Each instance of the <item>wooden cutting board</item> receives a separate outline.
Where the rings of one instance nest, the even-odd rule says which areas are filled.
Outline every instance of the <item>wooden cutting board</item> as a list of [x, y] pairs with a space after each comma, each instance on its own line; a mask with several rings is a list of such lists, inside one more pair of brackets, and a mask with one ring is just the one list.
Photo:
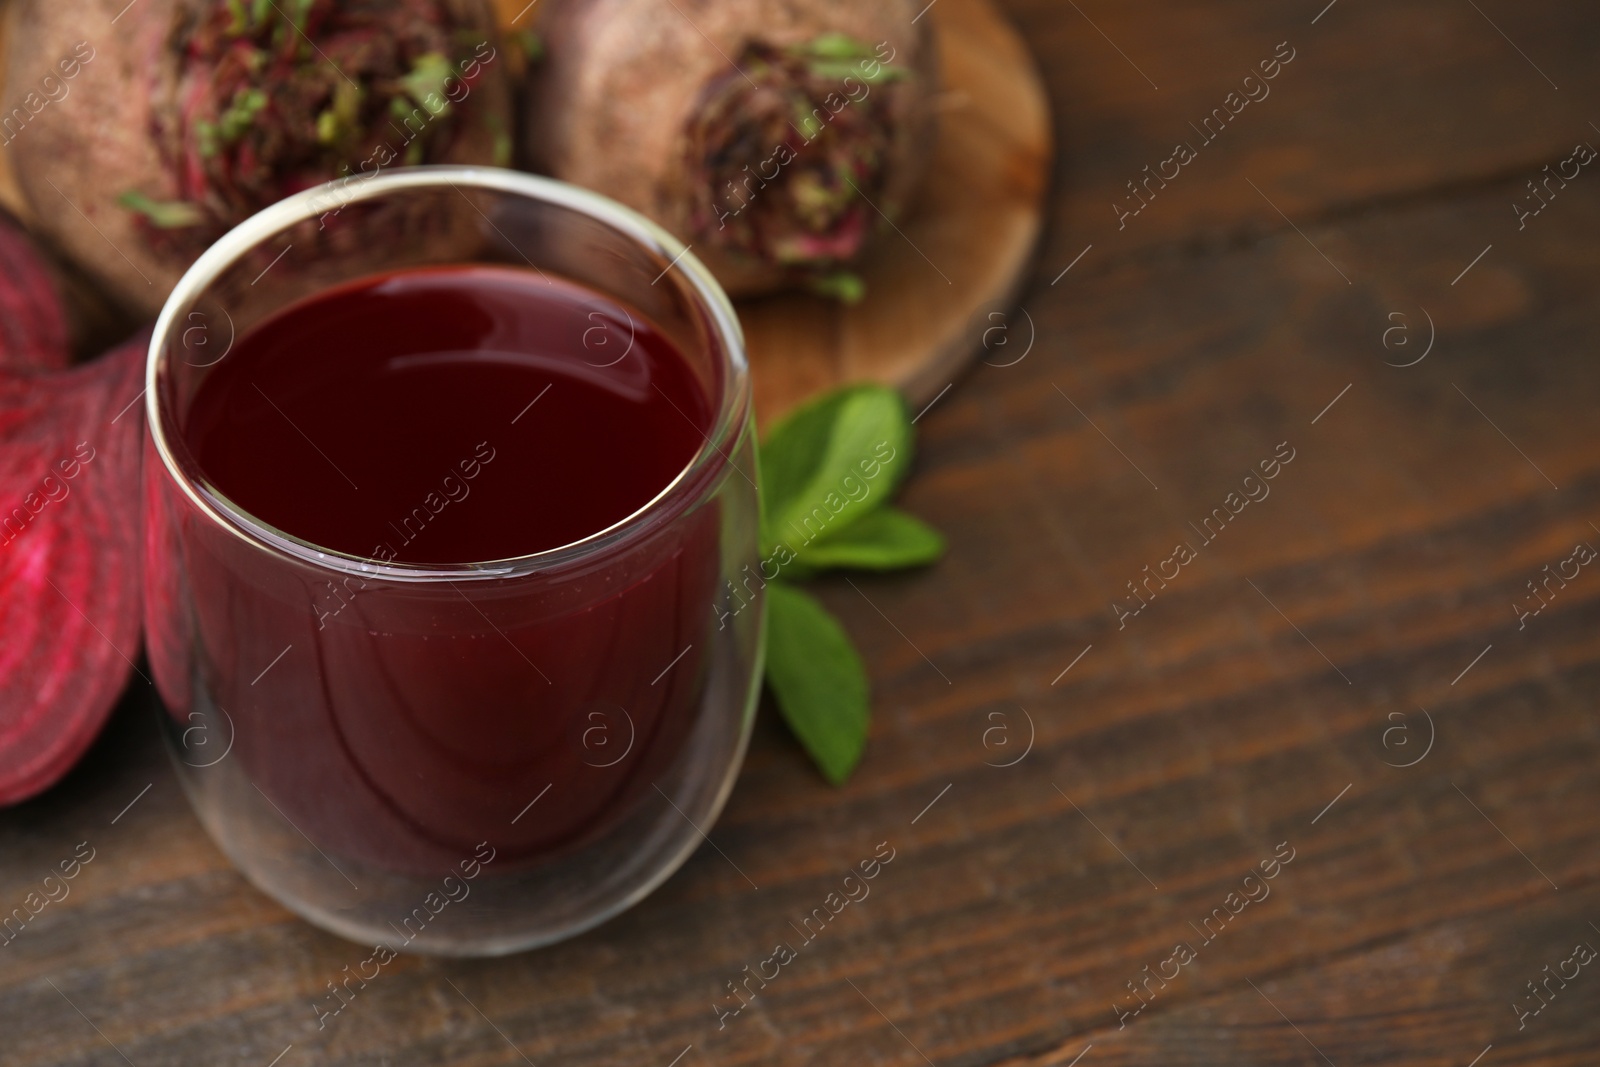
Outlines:
[[[806, 294], [788, 294], [739, 302], [753, 364], [758, 415], [764, 423], [811, 395], [846, 382], [875, 381], [897, 386], [918, 409], [942, 391], [980, 348], [989, 313], [1005, 310], [1012, 301], [1042, 225], [1042, 202], [1053, 154], [1047, 97], [1024, 42], [989, 0], [936, 0], [926, 14], [934, 21], [944, 78], [937, 145], [925, 185], [907, 217], [870, 252], [860, 271], [867, 285], [867, 298], [852, 308]], [[28, 213], [10, 174], [8, 154], [0, 148], [0, 203], [25, 219]], [[503, 26], [529, 11], [525, 0], [494, 0]], [[4, 20], [0, 18], [0, 57], [4, 56]]]

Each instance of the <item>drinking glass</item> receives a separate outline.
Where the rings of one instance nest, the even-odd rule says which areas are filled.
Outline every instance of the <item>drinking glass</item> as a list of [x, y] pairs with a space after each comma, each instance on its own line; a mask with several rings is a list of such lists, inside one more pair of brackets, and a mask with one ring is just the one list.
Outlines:
[[[758, 500], [751, 390], [742, 334], [730, 302], [707, 270], [680, 242], [641, 216], [601, 196], [551, 180], [492, 168], [427, 167], [348, 177], [272, 205], [221, 238], [184, 276], [165, 305], [151, 342], [146, 393], [146, 632], [165, 736], [194, 811], [219, 847], [256, 886], [317, 926], [376, 948], [446, 955], [501, 955], [572, 936], [632, 906], [665, 880], [701, 842], [729, 794], [748, 740], [761, 676], [764, 606], [759, 583], [748, 580], [758, 553]], [[244, 512], [208, 481], [184, 442], [185, 419], [199, 387], [242, 335], [278, 310], [337, 285], [397, 269], [488, 263], [576, 281], [624, 308], [627, 324], [600, 316], [578, 341], [595, 368], [627, 358], [635, 321], [645, 318], [677, 345], [710, 401], [713, 418], [700, 451], [669, 485], [632, 516], [569, 545], [516, 558], [423, 566], [355, 556], [315, 545]]]

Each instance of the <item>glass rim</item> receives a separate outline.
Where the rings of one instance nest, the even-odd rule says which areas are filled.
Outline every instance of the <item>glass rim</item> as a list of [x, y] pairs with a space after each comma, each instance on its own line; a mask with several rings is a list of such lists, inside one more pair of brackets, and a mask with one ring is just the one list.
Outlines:
[[[310, 565], [349, 574], [405, 582], [514, 578], [533, 574], [601, 553], [629, 539], [690, 488], [701, 486], [700, 497], [710, 497], [718, 480], [705, 477], [712, 468], [735, 466], [727, 451], [749, 420], [752, 400], [744, 333], [730, 300], [705, 264], [681, 241], [643, 215], [603, 195], [553, 179], [501, 168], [461, 166], [404, 167], [371, 176], [346, 176], [297, 193], [259, 211], [214, 242], [181, 277], [162, 307], [150, 341], [145, 376], [146, 429], [166, 472], [203, 516], [253, 547], [292, 556]], [[688, 292], [706, 316], [722, 353], [722, 396], [714, 398], [716, 417], [699, 450], [661, 491], [625, 518], [575, 541], [538, 552], [488, 561], [441, 564], [400, 563], [328, 549], [273, 527], [216, 492], [204, 491], [176, 460], [157, 384], [179, 311], [197, 299], [228, 268], [265, 239], [326, 212], [401, 191], [444, 187], [505, 193], [571, 210], [606, 226], [669, 263], [664, 274], [678, 267], [688, 281]]]

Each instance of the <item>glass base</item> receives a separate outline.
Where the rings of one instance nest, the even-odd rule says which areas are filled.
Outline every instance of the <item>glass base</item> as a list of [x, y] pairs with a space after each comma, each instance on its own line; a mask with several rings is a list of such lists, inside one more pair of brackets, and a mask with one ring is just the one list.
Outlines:
[[[700, 845], [731, 794], [749, 739], [760, 691], [765, 628], [764, 605], [757, 627], [730, 627], [712, 634], [707, 680], [695, 724], [676, 758], [620, 817], [594, 839], [544, 857], [509, 861], [490, 840], [430, 877], [388, 870], [324, 847], [309, 837], [259, 788], [234, 750], [234, 723], [210, 699], [199, 679], [193, 680], [194, 707], [186, 725], [158, 706], [162, 731], [190, 802], [216, 845], [256, 887], [310, 923], [353, 942], [400, 952], [459, 957], [504, 955], [543, 946], [587, 931], [639, 902], [674, 873]], [[539, 798], [531, 798], [517, 819], [537, 817]], [[707, 768], [726, 767], [722, 774], [707, 774]]]

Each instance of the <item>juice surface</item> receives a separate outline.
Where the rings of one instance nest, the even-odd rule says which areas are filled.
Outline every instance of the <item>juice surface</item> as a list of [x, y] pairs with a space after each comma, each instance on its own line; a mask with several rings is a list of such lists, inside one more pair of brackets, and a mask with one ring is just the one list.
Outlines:
[[302, 540], [347, 554], [418, 564], [483, 562], [535, 553], [575, 542], [630, 516], [672, 482], [699, 450], [710, 427], [710, 404], [684, 357], [650, 322], [590, 290], [525, 270], [474, 266], [405, 271], [357, 281], [293, 305], [242, 336], [200, 386], [183, 424], [184, 437], [211, 486], [254, 517]]

